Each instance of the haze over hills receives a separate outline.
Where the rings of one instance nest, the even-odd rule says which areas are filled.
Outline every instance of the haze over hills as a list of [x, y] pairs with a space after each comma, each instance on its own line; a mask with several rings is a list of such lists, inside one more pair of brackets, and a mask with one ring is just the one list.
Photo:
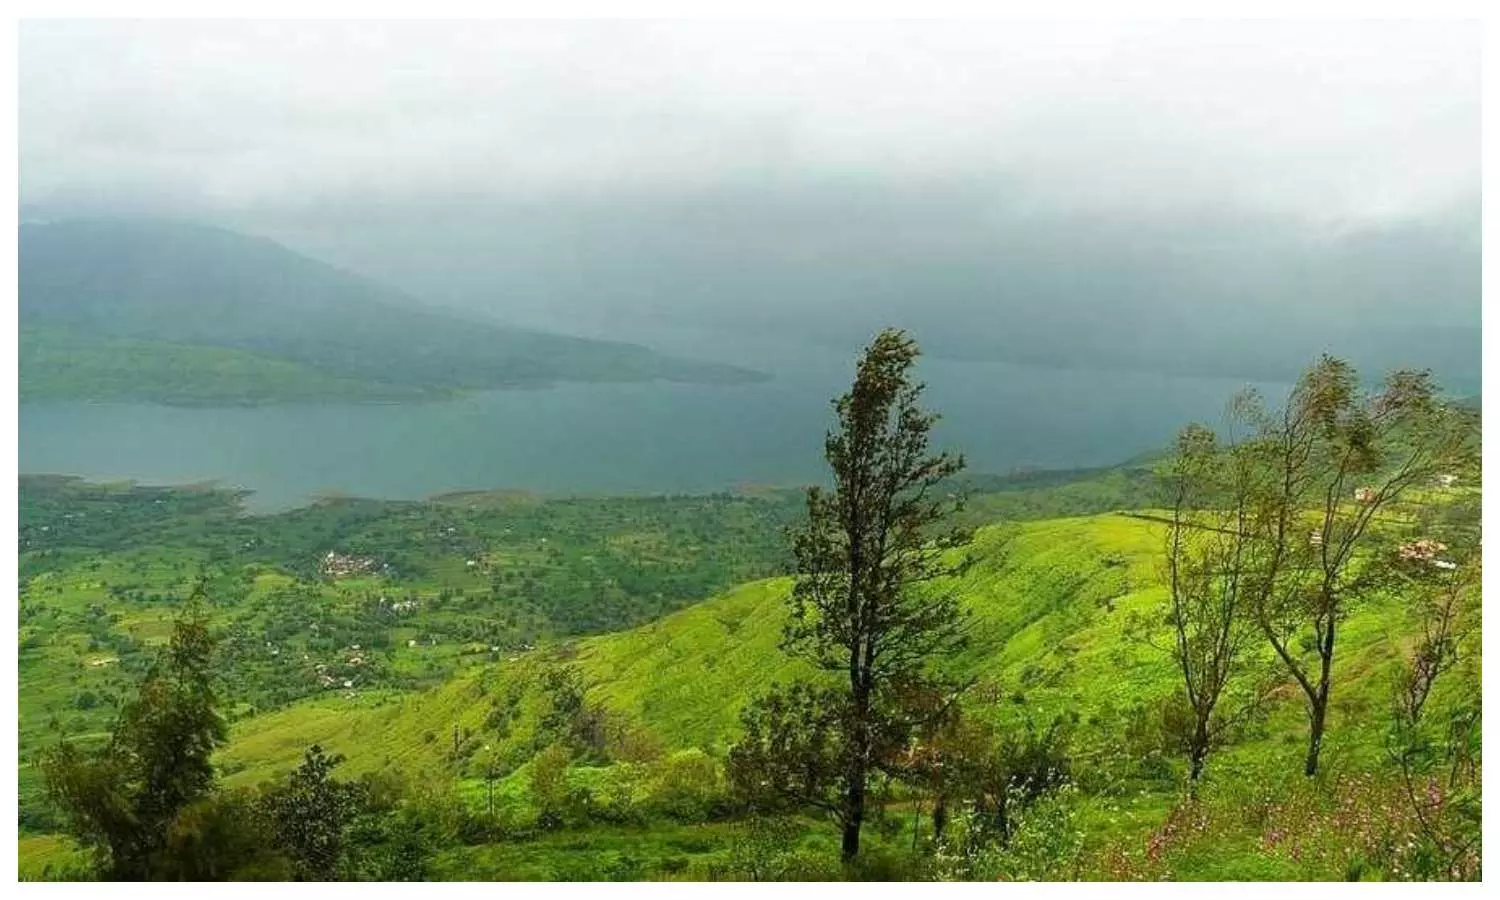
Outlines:
[[656, 343], [673, 326], [721, 336], [715, 350], [729, 355], [749, 335], [772, 341], [790, 332], [847, 355], [880, 327], [896, 324], [920, 336], [930, 358], [1252, 380], [1289, 380], [1323, 351], [1341, 356], [1373, 374], [1401, 367], [1432, 368], [1445, 386], [1477, 391], [1480, 371], [1480, 232], [1477, 206], [1462, 203], [1412, 220], [1325, 225], [1216, 210], [1178, 220], [1144, 221], [1029, 209], [1001, 183], [899, 185], [872, 177], [843, 179], [836, 187], [809, 176], [789, 185], [704, 188], [631, 199], [564, 198], [543, 208], [499, 199], [478, 212], [428, 211], [445, 240], [441, 248], [423, 248], [397, 224], [375, 217], [354, 227], [285, 229], [286, 240], [459, 309], [484, 310], [499, 285], [517, 322]]
[[158, 221], [78, 220], [22, 225], [19, 245], [22, 396], [27, 398], [138, 399], [190, 402], [440, 397], [467, 390], [543, 385], [563, 381], [637, 381], [740, 382], [765, 377], [742, 368], [663, 356], [638, 345], [576, 338], [514, 328], [424, 308], [410, 296], [296, 253], [273, 242], [211, 227]]
[[[328, 23], [247, 30], [228, 23], [139, 26], [38, 23], [30, 27], [22, 61], [22, 212], [44, 216], [165, 215], [224, 224], [370, 276], [434, 304], [519, 325], [669, 348], [665, 331], [689, 331], [687, 355], [729, 361], [743, 339], [816, 341], [843, 357], [887, 324], [918, 334], [929, 357], [1243, 380], [1289, 380], [1322, 351], [1348, 358], [1364, 372], [1427, 366], [1454, 392], [1477, 391], [1480, 359], [1481, 41], [1459, 23], [1036, 23], [600, 24], [453, 23], [425, 28]], [[225, 66], [201, 47], [230, 50], [252, 66]], [[268, 86], [256, 65], [287, 74]]]

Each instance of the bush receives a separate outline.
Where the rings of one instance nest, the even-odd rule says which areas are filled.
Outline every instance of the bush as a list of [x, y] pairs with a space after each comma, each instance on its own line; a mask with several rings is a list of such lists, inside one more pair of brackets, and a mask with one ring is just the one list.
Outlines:
[[536, 813], [536, 824], [543, 829], [558, 829], [570, 824], [578, 824], [595, 815], [596, 804], [592, 793], [587, 789], [569, 784], [568, 769], [572, 761], [572, 753], [563, 743], [553, 743], [532, 759], [528, 780], [532, 803]]
[[595, 819], [614, 824], [636, 823], [643, 819], [642, 810], [636, 804], [636, 794], [643, 775], [643, 767], [631, 764], [619, 763], [600, 770], [592, 795], [594, 802], [587, 807], [588, 811]]
[[1080, 863], [1083, 836], [1075, 821], [1077, 789], [1070, 784], [1036, 798], [1011, 820], [1007, 837], [995, 833], [969, 805], [958, 812], [934, 849], [930, 873], [935, 879], [948, 881], [969, 880], [1053, 881], [1076, 878]]
[[795, 819], [757, 816], [747, 820], [738, 827], [724, 858], [708, 867], [707, 880], [724, 881], [800, 881], [837, 880], [843, 876], [836, 856], [812, 853], [798, 848], [802, 827]]
[[725, 782], [719, 764], [700, 749], [691, 749], [672, 754], [659, 764], [652, 783], [649, 800], [652, 810], [683, 822], [700, 822], [722, 813], [727, 801]]
[[256, 798], [245, 792], [223, 792], [185, 807], [172, 819], [153, 876], [156, 880], [220, 881], [291, 880], [296, 874], [292, 859], [277, 850], [270, 823], [258, 812]]

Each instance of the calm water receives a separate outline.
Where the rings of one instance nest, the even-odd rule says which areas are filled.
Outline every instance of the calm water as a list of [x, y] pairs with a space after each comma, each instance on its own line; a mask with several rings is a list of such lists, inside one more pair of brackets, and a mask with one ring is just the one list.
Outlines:
[[[21, 406], [19, 460], [21, 473], [68, 473], [99, 480], [132, 479], [145, 483], [218, 482], [253, 490], [250, 507], [265, 510], [297, 505], [325, 491], [384, 498], [417, 498], [451, 490], [506, 487], [551, 492], [706, 492], [747, 484], [796, 485], [821, 479], [821, 440], [831, 416], [827, 399], [846, 387], [852, 371], [847, 355], [808, 351], [759, 362], [776, 379], [749, 386], [637, 385], [568, 385], [542, 390], [493, 392], [434, 404], [281, 406], [246, 409], [189, 409], [127, 404], [42, 404]], [[965, 451], [973, 471], [1001, 472], [1022, 466], [1064, 467], [1113, 463], [1166, 442], [1181, 424], [1195, 418], [1217, 421], [1225, 401], [1243, 382], [923, 360], [920, 373], [929, 385], [928, 404], [944, 414], [936, 442]]]

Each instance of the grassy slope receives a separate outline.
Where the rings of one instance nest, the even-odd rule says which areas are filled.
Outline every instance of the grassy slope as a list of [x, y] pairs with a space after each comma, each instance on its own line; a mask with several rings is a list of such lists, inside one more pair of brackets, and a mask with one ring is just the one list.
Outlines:
[[[496, 494], [462, 494], [419, 503], [336, 500], [272, 516], [242, 517], [235, 494], [204, 489], [93, 485], [66, 478], [28, 477], [20, 481], [22, 758], [62, 736], [99, 735], [169, 629], [178, 603], [199, 573], [211, 575], [219, 625], [244, 627], [245, 646], [225, 660], [232, 706], [272, 706], [322, 690], [310, 664], [331, 661], [349, 643], [374, 644], [381, 671], [363, 673], [360, 689], [429, 686], [485, 656], [464, 652], [477, 639], [513, 647], [543, 636], [602, 632], [652, 620], [744, 580], [781, 571], [782, 527], [801, 511], [795, 491], [748, 497], [552, 499]], [[637, 633], [619, 633], [610, 639], [624, 661], [634, 646], [643, 666], [661, 666], [668, 652], [695, 664], [696, 647], [716, 641], [715, 629], [728, 629], [728, 650], [710, 662], [726, 673], [780, 665], [774, 628], [734, 625], [736, 619], [779, 615], [780, 604], [764, 588], [752, 586]], [[1019, 475], [990, 480], [970, 505], [970, 516], [1011, 519], [1140, 505], [1148, 494], [1136, 469]], [[398, 570], [392, 579], [317, 579], [316, 562], [330, 549], [378, 556]], [[361, 597], [393, 591], [421, 599], [420, 610], [396, 623], [370, 616]], [[694, 704], [662, 696], [651, 702], [650, 717], [693, 716]], [[318, 624], [322, 651], [309, 645], [311, 623]], [[118, 655], [120, 664], [91, 667], [89, 661]], [[671, 647], [653, 650], [651, 641], [670, 635]], [[264, 641], [276, 642], [282, 655], [267, 657]], [[505, 577], [497, 594], [491, 580], [496, 574]], [[89, 693], [104, 701], [85, 709]]]
[[[34, 754], [61, 739], [99, 740], [170, 630], [180, 604], [200, 575], [208, 576], [214, 623], [224, 636], [220, 660], [226, 706], [236, 716], [314, 695], [342, 696], [324, 688], [317, 666], [328, 665], [338, 681], [353, 679], [362, 695], [438, 685], [456, 670], [499, 657], [540, 637], [602, 632], [653, 619], [739, 582], [779, 570], [780, 526], [796, 505], [773, 498], [716, 497], [559, 499], [470, 494], [423, 502], [331, 501], [270, 516], [241, 516], [234, 493], [207, 490], [91, 485], [70, 479], [21, 479], [18, 691], [22, 823], [29, 832], [55, 828], [44, 813]], [[390, 576], [329, 580], [316, 576], [317, 563], [327, 550], [378, 554], [397, 570]], [[375, 595], [415, 601], [417, 607], [396, 617], [370, 607]], [[363, 666], [350, 666], [353, 644], [362, 645]]]
[[[777, 649], [787, 580], [775, 579], [753, 583], [634, 630], [590, 638], [467, 673], [436, 690], [415, 695], [329, 699], [299, 705], [242, 722], [224, 756], [237, 780], [252, 781], [293, 765], [304, 747], [316, 741], [348, 755], [353, 772], [393, 766], [453, 772], [451, 732], [455, 725], [473, 732], [473, 743], [500, 739], [485, 732], [484, 721], [496, 705], [515, 705], [510, 742], [517, 750], [531, 737], [530, 722], [542, 701], [533, 685], [541, 668], [570, 657], [591, 684], [590, 696], [645, 726], [670, 748], [699, 746], [719, 752], [734, 738], [740, 708], [772, 683], [800, 673]], [[1081, 752], [1102, 751], [1115, 742], [1132, 709], [1177, 690], [1172, 669], [1163, 653], [1124, 634], [1133, 614], [1149, 613], [1163, 597], [1156, 573], [1161, 537], [1158, 525], [1125, 516], [1106, 515], [989, 527], [976, 535], [976, 563], [957, 586], [974, 616], [971, 645], [957, 663], [961, 672], [979, 679], [970, 694], [996, 718], [1078, 713]], [[1386, 674], [1401, 628], [1399, 609], [1375, 604], [1352, 617], [1343, 632], [1328, 755], [1369, 754], [1382, 717], [1364, 714], [1385, 709]], [[1255, 739], [1235, 749], [1241, 756], [1301, 752], [1301, 709], [1288, 693]], [[473, 776], [469, 760], [455, 774]]]
[[[250, 784], [290, 768], [313, 741], [349, 756], [349, 774], [385, 769], [456, 781], [475, 808], [483, 808], [483, 746], [494, 746], [502, 765], [498, 800], [513, 810], [527, 806], [526, 779], [538, 716], [548, 703], [537, 684], [542, 669], [564, 663], [577, 665], [590, 685], [589, 695], [653, 733], [670, 750], [700, 747], [717, 756], [734, 740], [743, 704], [770, 685], [806, 673], [777, 650], [787, 578], [751, 583], [637, 629], [562, 644], [466, 673], [427, 693], [318, 700], [240, 722], [222, 756], [231, 784]], [[1141, 774], [1142, 750], [1130, 734], [1156, 702], [1178, 691], [1175, 672], [1163, 651], [1126, 635], [1131, 621], [1160, 614], [1161, 525], [1124, 514], [990, 526], [976, 535], [975, 562], [957, 586], [973, 615], [972, 644], [957, 661], [959, 672], [977, 679], [968, 696], [970, 711], [1013, 727], [1028, 718], [1045, 723], [1055, 715], [1073, 718], [1075, 775], [1091, 782], [1076, 823], [1090, 847], [1141, 846], [1180, 799], [1180, 762], [1169, 753], [1155, 777]], [[1324, 757], [1326, 771], [1357, 772], [1381, 767], [1392, 661], [1409, 628], [1397, 603], [1372, 603], [1351, 616], [1343, 629]], [[707, 823], [686, 831], [593, 828], [528, 843], [452, 848], [441, 867], [447, 878], [562, 878], [606, 845], [658, 868], [696, 842], [704, 848], [696, 862], [724, 852], [734, 839], [734, 830]], [[1284, 685], [1264, 718], [1211, 760], [1207, 794], [1226, 796], [1231, 809], [1267, 795], [1268, 785], [1299, 771], [1307, 726], [1298, 694]], [[1296, 879], [1327, 876], [1260, 849], [1256, 830], [1247, 828], [1182, 852], [1172, 861], [1172, 877], [1192, 880]], [[1479, 662], [1471, 672], [1456, 673], [1439, 694], [1471, 693]], [[871, 835], [872, 846], [906, 847], [910, 830]], [[486, 724], [496, 710], [511, 711], [505, 735]], [[610, 769], [575, 769], [574, 782], [589, 784]], [[831, 840], [831, 829], [811, 827], [804, 840]]]

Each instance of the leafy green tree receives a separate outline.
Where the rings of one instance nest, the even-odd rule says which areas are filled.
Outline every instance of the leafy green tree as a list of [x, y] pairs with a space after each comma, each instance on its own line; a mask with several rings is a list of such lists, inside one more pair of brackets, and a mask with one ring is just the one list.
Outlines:
[[108, 744], [91, 754], [65, 742], [44, 756], [42, 769], [51, 801], [65, 813], [72, 836], [97, 852], [102, 873], [117, 880], [140, 880], [155, 877], [173, 820], [180, 811], [211, 794], [216, 780], [210, 756], [228, 736], [213, 684], [212, 664], [215, 642], [209, 631], [200, 590], [191, 597], [176, 624], [169, 643], [145, 675], [135, 698], [122, 709]]
[[743, 737], [730, 749], [726, 773], [734, 793], [756, 813], [789, 812], [807, 806], [837, 818], [843, 813], [842, 780], [846, 772], [847, 741], [846, 703], [838, 689], [797, 682], [785, 688], [775, 688], [749, 705], [741, 715]]
[[268, 822], [260, 815], [253, 794], [245, 790], [216, 792], [185, 807], [174, 817], [168, 829], [165, 846], [151, 875], [154, 880], [221, 881], [290, 880], [294, 875], [293, 862], [279, 851]]
[[586, 688], [579, 670], [573, 666], [546, 669], [542, 676], [542, 686], [548, 697], [548, 706], [541, 718], [540, 725], [544, 733], [564, 742], [577, 753], [597, 761], [605, 761], [611, 738], [616, 736], [620, 726], [604, 707], [588, 703], [586, 699]]
[[[901, 330], [883, 330], [863, 352], [850, 391], [833, 401], [838, 425], [825, 438], [825, 455], [833, 474], [834, 490], [808, 489], [806, 523], [792, 534], [797, 573], [782, 645], [784, 650], [837, 677], [839, 688], [790, 694], [781, 705], [762, 708], [763, 727], [746, 735], [762, 747], [743, 746], [738, 758], [742, 766], [754, 758], [768, 764], [767, 780], [802, 789], [804, 799], [830, 812], [842, 828], [842, 857], [849, 863], [858, 853], [870, 777], [930, 710], [921, 701], [945, 687], [932, 664], [963, 644], [963, 618], [956, 599], [930, 583], [954, 572], [944, 553], [959, 542], [958, 534], [939, 535], [936, 528], [958, 508], [957, 498], [938, 489], [964, 466], [962, 456], [929, 453], [929, 433], [937, 417], [918, 406], [924, 385], [912, 380], [910, 371], [920, 352], [915, 342]], [[791, 739], [772, 736], [769, 725], [790, 719], [799, 725]], [[802, 756], [791, 762], [777, 761], [768, 749], [779, 741]], [[782, 769], [799, 761], [810, 775], [798, 776]]]
[[453, 843], [453, 838], [437, 829], [424, 808], [407, 806], [398, 809], [363, 815], [356, 819], [348, 834], [348, 859], [345, 870], [348, 880], [383, 881], [424, 881], [431, 875], [431, 861], [437, 847]]
[[930, 787], [934, 802], [934, 838], [942, 840], [948, 802], [962, 799], [972, 816], [966, 828], [966, 839], [982, 843], [992, 841], [1002, 848], [1008, 844], [1015, 829], [1017, 816], [1070, 781], [1072, 762], [1067, 750], [1067, 736], [1061, 719], [1041, 728], [1028, 716], [1023, 725], [1000, 732], [987, 723], [955, 712], [907, 749], [903, 759], [912, 780]]
[[282, 783], [266, 791], [261, 798], [260, 811], [269, 823], [275, 842], [293, 862], [295, 876], [300, 880], [333, 880], [337, 878], [344, 851], [346, 833], [351, 823], [364, 807], [365, 791], [360, 783], [337, 781], [331, 777], [332, 770], [344, 759], [339, 755], [329, 756], [316, 744], [306, 751], [303, 763]]

